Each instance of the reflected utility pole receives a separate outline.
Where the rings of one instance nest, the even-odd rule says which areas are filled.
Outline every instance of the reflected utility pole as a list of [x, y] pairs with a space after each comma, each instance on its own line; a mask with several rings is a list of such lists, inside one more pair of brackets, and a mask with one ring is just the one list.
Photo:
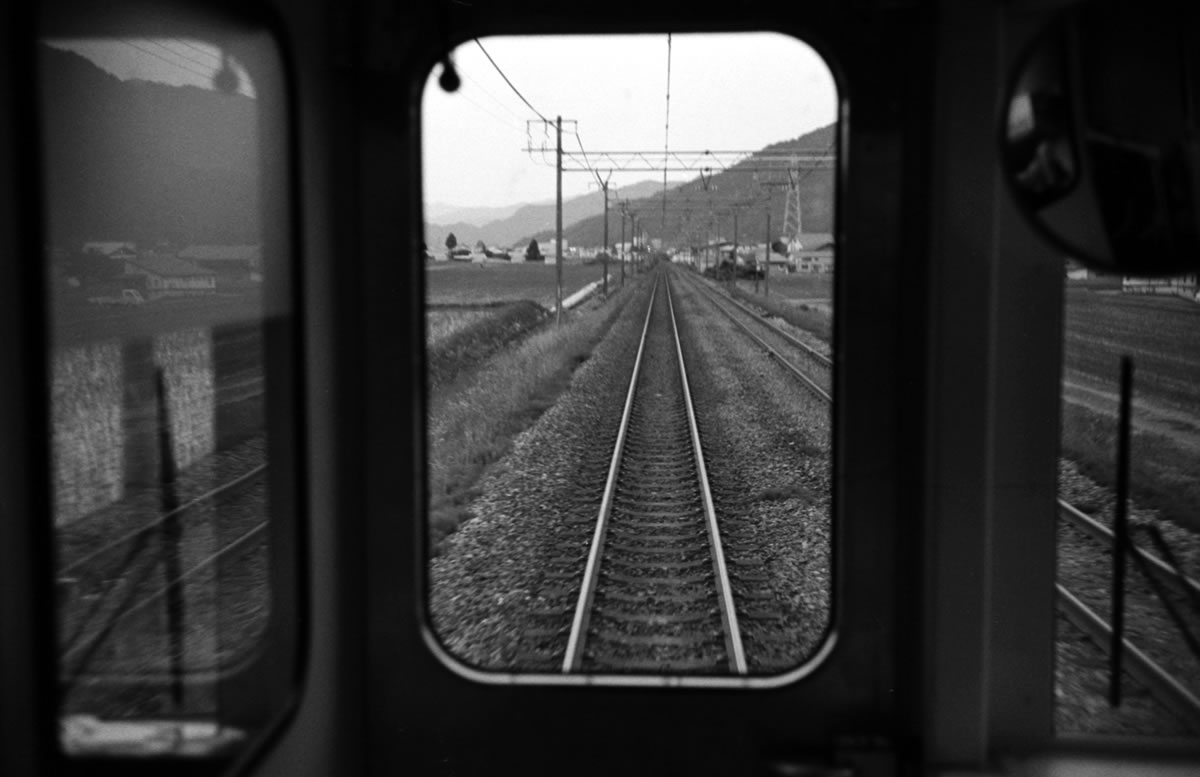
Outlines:
[[556, 270], [557, 303], [556, 308], [556, 325], [561, 325], [562, 315], [562, 242], [563, 238], [562, 231], [562, 117], [557, 115], [556, 120], [557, 148], [556, 181], [556, 246], [555, 250]]

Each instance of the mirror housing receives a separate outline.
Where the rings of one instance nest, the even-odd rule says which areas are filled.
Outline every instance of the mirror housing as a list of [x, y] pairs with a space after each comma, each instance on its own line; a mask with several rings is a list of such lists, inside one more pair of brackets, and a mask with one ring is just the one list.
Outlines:
[[1000, 131], [1000, 159], [1005, 179], [1019, 208], [1038, 231], [1070, 257], [1099, 270], [1143, 276], [1177, 274], [1200, 269], [1200, 34], [1200, 11], [1181, 1], [1146, 0], [1153, 8], [1110, 0], [1093, 0], [1069, 9], [1033, 40], [1018, 61], [1005, 96]]

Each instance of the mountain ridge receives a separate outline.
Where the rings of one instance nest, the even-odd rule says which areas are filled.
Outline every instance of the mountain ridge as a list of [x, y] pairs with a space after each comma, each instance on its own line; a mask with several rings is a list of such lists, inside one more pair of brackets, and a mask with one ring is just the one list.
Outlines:
[[[447, 224], [435, 223], [427, 218], [425, 226], [426, 247], [435, 252], [444, 249], [446, 237], [453, 232], [458, 244], [471, 247], [481, 240], [488, 246], [513, 247], [527, 243], [531, 236], [541, 231], [554, 231], [556, 204], [551, 202], [518, 205], [510, 216], [478, 226], [463, 220]], [[602, 218], [604, 206], [603, 191], [595, 191], [563, 201], [563, 227], [593, 216]], [[662, 185], [649, 180], [620, 188], [622, 196], [643, 197], [659, 189]], [[612, 211], [614, 197], [610, 191], [609, 202]]]

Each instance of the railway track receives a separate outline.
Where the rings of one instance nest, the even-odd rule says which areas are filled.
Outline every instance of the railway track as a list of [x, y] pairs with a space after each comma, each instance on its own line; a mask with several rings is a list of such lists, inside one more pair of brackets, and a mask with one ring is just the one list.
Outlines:
[[[1158, 659], [1159, 650], [1145, 645], [1140, 646], [1124, 636], [1123, 641], [1123, 669], [1195, 732], [1200, 733], [1200, 698], [1184, 679], [1177, 676]], [[1112, 627], [1106, 619], [1083, 601], [1081, 597], [1060, 582], [1056, 586], [1058, 608], [1064, 616], [1107, 653], [1112, 649]], [[1164, 585], [1178, 592], [1186, 588], [1200, 594], [1200, 582], [1176, 571], [1161, 559], [1141, 548], [1133, 547], [1130, 552], [1141, 558], [1146, 569]], [[1090, 541], [1112, 547], [1113, 535], [1109, 529], [1060, 498], [1058, 504], [1060, 520], [1087, 536]], [[1163, 610], [1156, 631], [1169, 631], [1175, 628]]]
[[[693, 278], [688, 281], [695, 290], [786, 369], [807, 389], [818, 398], [828, 403], [832, 403], [832, 360], [800, 340], [770, 323], [750, 307], [731, 297], [717, 294], [702, 280]], [[757, 323], [756, 329], [746, 323], [747, 319]]]
[[[156, 605], [197, 583], [221, 563], [230, 563], [259, 545], [269, 524], [254, 509], [246, 509], [241, 519], [191, 519], [195, 515], [212, 510], [219, 500], [228, 502], [261, 485], [266, 469], [265, 463], [155, 518], [64, 565], [59, 571], [61, 640], [59, 662], [62, 684], [68, 688], [93, 675], [109, 680], [131, 673], [126, 670], [97, 669], [106, 653], [121, 652], [113, 642], [138, 642], [140, 631], [160, 629]], [[174, 576], [165, 571], [164, 560], [169, 552], [177, 553], [182, 563]], [[137, 682], [149, 682], [157, 672], [137, 670]], [[215, 619], [217, 603], [212, 602], [203, 618]], [[188, 666], [189, 675], [198, 667]]]
[[644, 324], [562, 665], [562, 672], [621, 673], [632, 672], [745, 675], [747, 667], [693, 407], [666, 272], [657, 277]]
[[[771, 324], [751, 308], [734, 299], [716, 293], [701, 280], [692, 278], [690, 282], [695, 289], [792, 374], [813, 394], [826, 402], [832, 402], [829, 391], [832, 362], [822, 354]], [[1141, 648], [1126, 637], [1123, 641], [1125, 670], [1195, 731], [1200, 733], [1200, 696], [1152, 656], [1153, 651]], [[1107, 621], [1067, 587], [1057, 583], [1057, 605], [1064, 616], [1106, 652], [1110, 649], [1112, 629]], [[1141, 558], [1150, 572], [1165, 585], [1188, 590], [1200, 596], [1200, 582], [1178, 573], [1162, 560], [1139, 547], [1131, 551]], [[1059, 512], [1061, 519], [1096, 542], [1111, 546], [1112, 534], [1110, 530], [1063, 500], [1059, 500]], [[811, 376], [783, 352], [788, 348], [800, 357], [794, 361], [806, 361], [820, 373]], [[757, 322], [753, 328], [747, 321]], [[1174, 628], [1173, 623], [1163, 628]]]

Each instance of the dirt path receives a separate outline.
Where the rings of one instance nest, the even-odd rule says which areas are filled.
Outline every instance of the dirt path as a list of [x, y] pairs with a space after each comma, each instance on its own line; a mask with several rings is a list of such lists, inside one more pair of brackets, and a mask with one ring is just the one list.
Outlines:
[[[1132, 421], [1135, 432], [1146, 432], [1167, 437], [1195, 453], [1200, 454], [1200, 418], [1196, 415], [1149, 400], [1139, 398], [1134, 394]], [[1115, 418], [1118, 414], [1119, 396], [1114, 386], [1100, 386], [1080, 373], [1069, 370], [1063, 384], [1063, 400]]]

